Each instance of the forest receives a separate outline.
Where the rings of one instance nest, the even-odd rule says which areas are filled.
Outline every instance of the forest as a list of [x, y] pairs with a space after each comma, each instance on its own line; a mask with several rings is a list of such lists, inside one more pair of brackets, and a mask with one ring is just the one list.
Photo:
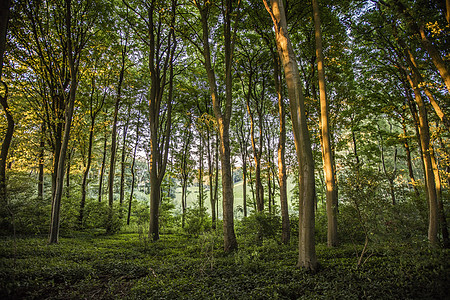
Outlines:
[[450, 292], [450, 243], [447, 217], [450, 206], [450, 1], [445, 0], [110, 0], [2, 0], [0, 10], [0, 299], [448, 299]]

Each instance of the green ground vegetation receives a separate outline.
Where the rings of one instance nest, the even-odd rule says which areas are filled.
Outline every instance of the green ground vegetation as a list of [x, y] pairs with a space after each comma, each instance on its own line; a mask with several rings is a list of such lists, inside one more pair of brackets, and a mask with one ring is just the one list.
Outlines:
[[288, 245], [280, 245], [274, 237], [256, 241], [252, 235], [239, 230], [239, 250], [231, 254], [223, 254], [221, 234], [211, 231], [195, 237], [179, 233], [162, 235], [160, 242], [150, 242], [143, 233], [124, 233], [108, 236], [93, 231], [63, 236], [57, 245], [47, 245], [47, 239], [43, 236], [2, 238], [0, 242], [0, 299], [7, 299], [445, 299], [450, 293], [450, 251], [430, 247], [428, 243], [402, 244], [384, 243], [371, 247], [361, 265], [357, 266], [358, 256], [363, 247], [346, 244], [334, 249], [329, 249], [323, 244], [318, 244], [317, 253], [321, 265], [317, 274], [311, 274], [295, 267], [298, 253], [295, 239]]

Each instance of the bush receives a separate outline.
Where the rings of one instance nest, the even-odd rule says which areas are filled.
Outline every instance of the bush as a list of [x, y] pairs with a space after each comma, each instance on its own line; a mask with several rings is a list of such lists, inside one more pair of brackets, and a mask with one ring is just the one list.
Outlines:
[[186, 210], [184, 231], [190, 235], [198, 237], [202, 233], [211, 228], [211, 220], [208, 215], [205, 207], [199, 208], [198, 206], [193, 208], [189, 208]]
[[254, 213], [247, 217], [242, 219], [240, 225], [237, 229], [238, 234], [251, 239], [252, 240], [260, 241], [266, 239], [278, 239], [280, 235], [281, 231], [281, 218], [275, 215], [262, 212]]

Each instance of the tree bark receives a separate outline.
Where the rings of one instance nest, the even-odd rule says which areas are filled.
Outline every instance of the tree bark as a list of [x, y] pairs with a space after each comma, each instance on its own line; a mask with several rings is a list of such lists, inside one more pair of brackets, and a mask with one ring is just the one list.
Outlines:
[[204, 7], [197, 6], [201, 16], [203, 39], [203, 52], [205, 68], [207, 73], [209, 86], [213, 105], [213, 110], [217, 121], [220, 140], [220, 145], [219, 150], [221, 163], [222, 183], [224, 248], [225, 253], [235, 250], [238, 246], [234, 230], [233, 202], [234, 202], [232, 173], [231, 166], [231, 158], [229, 132], [229, 128], [232, 110], [232, 84], [231, 67], [234, 41], [234, 37], [231, 33], [231, 24], [232, 0], [226, 0], [224, 16], [225, 57], [225, 83], [226, 87], [225, 112], [222, 111], [219, 99], [217, 93], [215, 74], [211, 62], [209, 40], [208, 14], [210, 2]]
[[438, 245], [438, 236], [437, 238], [438, 230], [438, 208], [436, 187], [436, 183], [431, 160], [431, 155], [434, 155], [433, 150], [430, 144], [430, 140], [429, 127], [427, 117], [427, 113], [424, 102], [416, 82], [408, 74], [408, 77], [410, 84], [413, 89], [416, 103], [418, 107], [418, 114], [420, 141], [424, 163], [425, 177], [429, 208], [428, 240], [433, 245]]
[[38, 176], [38, 198], [43, 199], [44, 193], [44, 161], [45, 139], [44, 134], [45, 136], [45, 125], [44, 121], [41, 125], [41, 132], [39, 149], [38, 160], [38, 167], [39, 171]]
[[139, 132], [140, 126], [140, 119], [141, 115], [139, 112], [136, 129], [136, 140], [134, 148], [133, 157], [130, 169], [131, 169], [132, 180], [131, 184], [131, 188], [128, 206], [127, 223], [128, 226], [130, 223], [132, 204], [133, 196], [134, 192], [135, 180], [135, 163], [137, 150], [140, 136], [140, 130]]
[[277, 93], [279, 118], [280, 130], [278, 148], [278, 171], [280, 194], [280, 200], [282, 223], [282, 237], [281, 239], [283, 244], [289, 244], [290, 238], [290, 225], [288, 208], [287, 187], [286, 162], [285, 160], [286, 136], [286, 118], [285, 105], [282, 92], [282, 87], [281, 83], [282, 77], [279, 58], [277, 57], [275, 52], [272, 51], [274, 71], [274, 80]]
[[5, 115], [7, 120], [7, 127], [5, 135], [3, 138], [0, 155], [0, 205], [4, 208], [7, 202], [6, 198], [7, 194], [6, 187], [6, 163], [9, 150], [14, 130], [14, 120], [12, 115], [7, 101], [8, 95], [8, 88], [6, 84], [1, 80], [3, 67], [4, 55], [6, 48], [6, 38], [8, 27], [10, 7], [10, 0], [6, 0], [1, 2], [0, 7], [0, 80], [1, 84], [3, 84], [5, 91], [3, 96], [0, 95], [0, 103], [5, 111]]
[[124, 199], [125, 187], [125, 169], [126, 169], [125, 163], [127, 155], [126, 150], [126, 145], [127, 145], [126, 141], [130, 119], [131, 118], [130, 114], [131, 106], [131, 102], [128, 107], [127, 118], [125, 126], [124, 124], [123, 135], [122, 143], [121, 160], [120, 187], [119, 196], [120, 212], [119, 216], [122, 217], [122, 207]]
[[299, 225], [299, 253], [298, 266], [314, 272], [317, 270], [317, 261], [315, 249], [314, 222], [315, 222], [314, 207], [315, 192], [314, 187], [314, 165], [310, 139], [307, 125], [304, 101], [297, 62], [288, 33], [283, 1], [279, 0], [271, 0], [271, 6], [270, 8], [266, 0], [263, 0], [267, 10], [271, 16], [273, 21], [278, 52], [284, 69], [290, 102], [291, 114], [293, 122], [294, 139], [300, 168], [299, 176], [301, 221]]
[[117, 89], [117, 96], [115, 102], [114, 115], [112, 127], [111, 140], [111, 149], [109, 170], [108, 185], [108, 204], [109, 208], [108, 213], [108, 219], [107, 223], [106, 232], [110, 234], [113, 230], [113, 226], [112, 226], [114, 211], [113, 212], [114, 193], [115, 164], [116, 154], [117, 125], [118, 119], [118, 115], [121, 99], [121, 94], [123, 81], [124, 77], [125, 67], [125, 62], [127, 54], [127, 37], [125, 43], [122, 48], [121, 61], [121, 67]]
[[319, 88], [320, 108], [320, 121], [323, 158], [323, 163], [324, 175], [326, 183], [326, 191], [327, 227], [327, 247], [334, 247], [338, 245], [337, 232], [337, 205], [338, 199], [335, 176], [333, 166], [334, 166], [332, 149], [331, 145], [329, 125], [329, 113], [326, 92], [325, 72], [323, 51], [322, 48], [322, 41], [321, 24], [318, 0], [312, 0], [313, 12], [314, 18], [315, 38]]
[[209, 187], [210, 197], [211, 211], [212, 229], [216, 229], [216, 212], [215, 207], [216, 203], [215, 202], [213, 186], [213, 158], [211, 148], [211, 130], [209, 124], [207, 127], [207, 153], [208, 165]]
[[71, 0], [65, 0], [66, 10], [66, 25], [68, 60], [70, 71], [70, 88], [67, 102], [67, 106], [65, 116], [65, 123], [64, 134], [58, 161], [58, 168], [56, 176], [56, 185], [55, 194], [52, 202], [51, 223], [48, 243], [51, 244], [57, 243], [59, 238], [60, 208], [63, 189], [64, 177], [64, 171], [66, 155], [70, 134], [71, 125], [73, 114], [77, 85], [78, 61], [75, 61], [74, 54], [72, 48], [71, 19]]
[[[106, 163], [107, 145], [107, 134], [105, 130], [103, 149], [102, 160], [99, 177], [98, 196], [98, 202], [101, 202], [102, 200], [103, 188], [103, 180]], [[106, 120], [106, 116], [105, 114], [105, 118]]]

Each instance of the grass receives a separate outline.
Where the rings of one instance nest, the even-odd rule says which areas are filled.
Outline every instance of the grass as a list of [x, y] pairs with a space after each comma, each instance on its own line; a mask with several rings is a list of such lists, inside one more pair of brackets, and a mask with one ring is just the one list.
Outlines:
[[370, 257], [362, 267], [356, 268], [356, 257], [353, 245], [344, 245], [334, 249], [328, 249], [322, 244], [317, 245], [317, 254], [321, 265], [317, 274], [310, 274], [295, 267], [297, 259], [296, 243], [281, 245], [271, 239], [258, 244], [239, 236], [240, 248], [237, 252], [227, 255], [223, 253], [221, 236], [214, 233], [207, 233], [197, 238], [189, 238], [183, 235], [163, 235], [159, 242], [150, 242], [144, 236], [132, 233], [107, 236], [90, 233], [78, 233], [73, 236], [62, 237], [58, 245], [46, 245], [46, 237], [35, 237], [3, 238], [0, 242], [0, 299], [447, 299], [449, 294], [450, 270], [450, 254], [448, 250], [432, 249], [425, 245], [386, 245], [372, 250]]

